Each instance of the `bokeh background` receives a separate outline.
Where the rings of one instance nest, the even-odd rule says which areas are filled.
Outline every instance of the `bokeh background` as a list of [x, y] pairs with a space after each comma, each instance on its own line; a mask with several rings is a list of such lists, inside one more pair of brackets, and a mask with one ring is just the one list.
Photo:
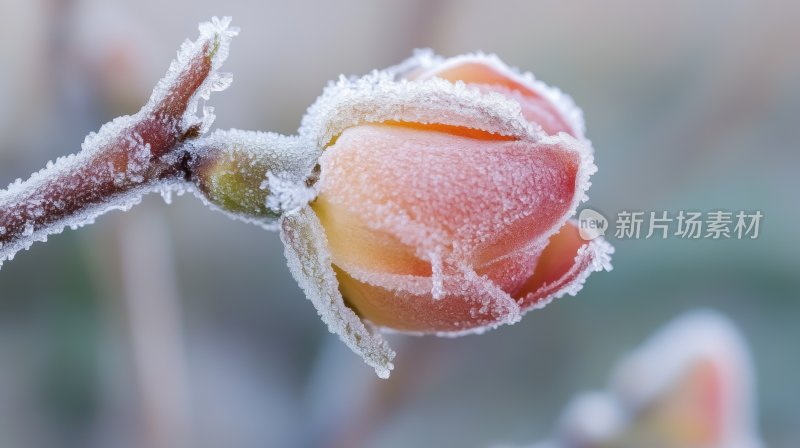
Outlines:
[[710, 306], [734, 318], [751, 344], [758, 375], [759, 426], [768, 447], [800, 447], [800, 278], [798, 185], [800, 126], [800, 4], [789, 0], [551, 1], [239, 1], [0, 0], [0, 185], [24, 177], [57, 156], [77, 151], [84, 136], [115, 116], [137, 111], [185, 38], [196, 38], [196, 24], [214, 15], [232, 15], [242, 29], [225, 67], [236, 75], [233, 87], [213, 97], [218, 126], [294, 133], [304, 111], [328, 80], [398, 63], [418, 47], [431, 47], [445, 56], [483, 49], [569, 92], [584, 110], [599, 165], [587, 205], [613, 216], [618, 210], [761, 210], [764, 215], [758, 240], [612, 240], [617, 248], [613, 272], [592, 275], [580, 296], [564, 298], [516, 324], [481, 336], [448, 339], [391, 336], [399, 355], [391, 381], [382, 381], [326, 329], [290, 277], [277, 235], [206, 210], [194, 197], [177, 197], [169, 207], [156, 195], [128, 213], [103, 216], [94, 226], [60, 235], [21, 254], [0, 270], [0, 447], [476, 447], [498, 442], [528, 443], [548, 436], [565, 404], [580, 390], [602, 388], [615, 361], [659, 326], [687, 309]]

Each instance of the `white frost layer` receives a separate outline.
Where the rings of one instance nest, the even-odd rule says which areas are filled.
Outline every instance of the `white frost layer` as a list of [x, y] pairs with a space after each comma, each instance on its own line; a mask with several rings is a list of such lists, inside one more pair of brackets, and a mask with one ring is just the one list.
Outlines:
[[[589, 276], [594, 272], [607, 271], [612, 271], [611, 256], [615, 252], [614, 247], [603, 238], [598, 237], [579, 248], [571, 268], [563, 277], [569, 278], [574, 276], [573, 280], [561, 287], [558, 291], [539, 301], [530, 309], [532, 310], [544, 308], [554, 300], [562, 297], [566, 295], [575, 296], [580, 292]], [[587, 267], [583, 267], [584, 260], [588, 260], [589, 263]]]
[[477, 88], [436, 78], [420, 81], [395, 80], [392, 73], [375, 71], [361, 78], [347, 78], [343, 76], [338, 81], [327, 86], [323, 93], [309, 109], [303, 119], [299, 131], [301, 136], [306, 136], [322, 148], [346, 129], [361, 124], [399, 121], [426, 124], [444, 124], [481, 130], [496, 134], [515, 137], [522, 140], [537, 141], [543, 132], [523, 118], [520, 104], [498, 93], [481, 93]]
[[373, 367], [380, 378], [388, 378], [393, 367], [392, 361], [396, 355], [379, 333], [370, 330], [362, 321], [344, 302], [332, 264], [325, 232], [315, 213], [308, 206], [287, 214], [281, 219], [281, 238], [285, 247], [285, 253], [290, 271], [316, 309], [321, 318], [327, 325], [330, 332], [338, 335], [347, 346], [362, 357], [367, 364]]
[[219, 69], [228, 56], [231, 39], [239, 34], [239, 28], [230, 26], [231, 17], [213, 17], [210, 22], [203, 22], [198, 25], [200, 36], [195, 41], [185, 40], [178, 51], [176, 59], [172, 61], [166, 75], [157, 84], [148, 102], [138, 114], [133, 117], [149, 113], [168, 97], [170, 91], [180, 80], [181, 75], [185, 73], [195, 56], [204, 51], [204, 47], [208, 43], [213, 55], [211, 59], [211, 71], [190, 100], [187, 109], [182, 118], [182, 129], [187, 129], [195, 124], [201, 124], [201, 133], [207, 131], [214, 119], [213, 108], [204, 107], [202, 116], [197, 118], [196, 114], [200, 100], [209, 101], [211, 93], [224, 90], [231, 84], [233, 78], [231, 73], [220, 73]]
[[404, 78], [411, 75], [424, 77], [427, 72], [439, 71], [465, 63], [476, 62], [486, 65], [516, 82], [527, 87], [552, 103], [561, 115], [577, 133], [583, 139], [586, 129], [583, 111], [579, 108], [571, 97], [556, 87], [550, 86], [539, 80], [530, 72], [524, 72], [515, 67], [508, 66], [496, 54], [487, 54], [480, 52], [465, 54], [450, 58], [445, 58], [436, 54], [430, 49], [417, 49], [411, 57], [397, 65], [388, 68], [384, 70], [396, 79]]
[[[217, 130], [188, 144], [186, 148], [198, 158], [231, 158], [244, 165], [241, 169], [251, 172], [266, 168], [260, 189], [270, 191], [266, 201], [266, 206], [278, 214], [296, 210], [308, 204], [316, 195], [316, 191], [306, 183], [312, 175], [321, 151], [317, 146], [300, 136], [286, 136], [271, 132], [249, 131], [233, 129], [229, 130]], [[199, 199], [212, 209], [223, 212], [233, 219], [255, 224], [269, 230], [278, 230], [277, 219], [266, 217], [246, 217], [239, 214], [229, 213], [210, 202], [197, 189], [193, 189]], [[253, 195], [261, 196], [260, 191], [251, 191]], [[220, 151], [213, 155], [207, 154], [211, 151]]]
[[[31, 216], [41, 216], [44, 212], [44, 205], [62, 207], [58, 204], [49, 204], [43, 196], [36, 194], [53, 182], [61, 182], [93, 160], [108, 146], [114, 144], [139, 122], [153, 118], [152, 114], [159, 104], [165, 100], [194, 57], [203, 52], [206, 43], [216, 50], [212, 58], [212, 69], [208, 76], [190, 100], [187, 110], [178, 122], [165, 119], [160, 123], [167, 130], [186, 129], [193, 125], [199, 125], [201, 131], [207, 130], [214, 118], [211, 108], [204, 108], [201, 117], [195, 116], [200, 99], [207, 100], [212, 92], [222, 90], [230, 84], [231, 75], [218, 73], [218, 69], [227, 57], [230, 41], [238, 33], [238, 29], [230, 26], [231, 19], [227, 17], [220, 19], [214, 17], [212, 21], [199, 24], [200, 37], [194, 41], [184, 42], [164, 78], [159, 81], [146, 105], [136, 114], [117, 118], [101, 127], [97, 133], [92, 132], [85, 139], [78, 154], [61, 157], [33, 175], [26, 182], [19, 179], [0, 192], [0, 208], [7, 208], [8, 204], [25, 202], [19, 206], [25, 208]], [[46, 241], [48, 236], [62, 232], [66, 226], [74, 229], [92, 223], [99, 216], [111, 210], [126, 210], [140, 202], [142, 195], [154, 191], [163, 191], [165, 187], [144, 182], [150, 156], [150, 145], [143, 140], [142, 136], [134, 133], [124, 139], [130, 154], [127, 169], [124, 173], [115, 173], [112, 166], [107, 167], [108, 171], [96, 173], [99, 178], [115, 175], [114, 182], [120, 185], [141, 185], [131, 188], [127, 194], [113, 197], [103, 204], [86, 208], [82, 213], [41, 228], [36, 228], [33, 221], [28, 224], [23, 237], [4, 245], [0, 244], [0, 267], [5, 260], [11, 260], [18, 251], [28, 249], [35, 241]], [[96, 185], [91, 179], [74, 179], [76, 189]]]

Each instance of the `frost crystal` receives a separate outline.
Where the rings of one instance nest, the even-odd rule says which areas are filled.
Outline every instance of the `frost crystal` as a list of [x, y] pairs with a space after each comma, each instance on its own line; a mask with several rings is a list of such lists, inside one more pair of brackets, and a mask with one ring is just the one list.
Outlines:
[[420, 82], [395, 80], [391, 73], [376, 71], [364, 77], [351, 79], [341, 77], [338, 82], [330, 84], [304, 116], [299, 132], [313, 141], [320, 147], [326, 146], [346, 129], [357, 125], [390, 121], [427, 124], [436, 123], [481, 130], [500, 135], [535, 141], [539, 138], [539, 131], [523, 117], [518, 103], [496, 93], [483, 93], [462, 83], [455, 83], [435, 78]]
[[581, 136], [585, 134], [585, 124], [583, 112], [575, 103], [571, 97], [556, 87], [550, 86], [539, 80], [530, 72], [524, 72], [515, 67], [511, 67], [506, 64], [495, 54], [485, 54], [480, 52], [465, 54], [446, 59], [436, 54], [430, 49], [416, 49], [412, 57], [399, 64], [385, 69], [386, 73], [396, 79], [424, 77], [426, 73], [434, 70], [439, 71], [465, 63], [477, 62], [488, 66], [512, 80], [526, 86], [553, 104], [561, 114]]
[[304, 291], [307, 298], [312, 302], [331, 333], [337, 334], [351, 349], [362, 357], [367, 364], [373, 367], [380, 378], [388, 378], [393, 366], [392, 361], [395, 355], [386, 342], [379, 334], [367, 328], [361, 320], [344, 302], [332, 265], [325, 232], [316, 215], [308, 206], [287, 214], [282, 219], [280, 235], [285, 247], [285, 253], [291, 273]]
[[110, 210], [126, 210], [139, 202], [143, 194], [154, 191], [164, 191], [169, 183], [180, 183], [180, 177], [169, 168], [179, 164], [172, 149], [191, 129], [201, 132], [209, 127], [213, 118], [210, 108], [204, 108], [202, 118], [194, 115], [201, 99], [208, 99], [211, 92], [224, 89], [230, 82], [230, 75], [217, 73], [227, 54], [231, 39], [239, 30], [230, 26], [230, 18], [215, 19], [200, 25], [200, 37], [194, 41], [185, 41], [164, 78], [159, 81], [146, 105], [137, 114], [118, 118], [102, 126], [100, 130], [87, 136], [77, 154], [59, 158], [24, 182], [19, 179], [0, 193], [0, 219], [6, 224], [3, 233], [7, 238], [5, 243], [0, 243], [0, 265], [36, 241], [45, 241], [48, 235], [59, 233], [67, 226], [74, 229], [93, 222], [96, 217]]
[[[270, 132], [248, 131], [232, 129], [224, 131], [218, 130], [187, 145], [189, 151], [200, 161], [233, 161], [237, 163], [229, 169], [253, 181], [237, 186], [238, 200], [245, 203], [263, 205], [271, 211], [271, 216], [257, 216], [232, 212], [212, 203], [206, 192], [194, 190], [198, 197], [213, 209], [221, 211], [235, 219], [257, 224], [269, 230], [277, 230], [277, 218], [282, 213], [294, 210], [306, 205], [316, 196], [316, 191], [307, 185], [313, 176], [321, 149], [299, 136], [285, 136]], [[207, 185], [205, 189], [213, 189], [215, 185]]]
[[267, 174], [267, 179], [262, 183], [261, 187], [268, 190], [270, 193], [267, 198], [266, 203], [267, 207], [279, 214], [291, 212], [307, 205], [316, 195], [316, 191], [294, 180], [282, 178], [270, 171]]
[[232, 74], [218, 72], [223, 62], [227, 59], [232, 38], [238, 35], [240, 28], [230, 26], [231, 17], [225, 17], [221, 18], [213, 17], [210, 22], [202, 22], [198, 27], [200, 34], [199, 38], [194, 41], [187, 40], [181, 45], [176, 58], [170, 65], [166, 76], [158, 82], [148, 102], [137, 115], [151, 113], [167, 101], [174, 101], [173, 95], [174, 88], [182, 82], [181, 78], [187, 76], [186, 70], [192, 67], [193, 60], [197, 55], [205, 52], [211, 63], [210, 71], [201, 84], [191, 95], [185, 112], [182, 116], [182, 129], [187, 129], [193, 125], [198, 124], [207, 128], [213, 121], [213, 108], [204, 109], [204, 117], [196, 117], [196, 111], [201, 100], [208, 100], [212, 92], [225, 90], [232, 81]]
[[[531, 310], [544, 308], [554, 300], [566, 295], [575, 296], [580, 292], [589, 276], [594, 272], [607, 271], [614, 270], [611, 261], [611, 256], [614, 252], [614, 247], [602, 238], [595, 238], [580, 248], [570, 269], [564, 276], [565, 279], [570, 279], [566, 283], [557, 285], [557, 288], [543, 298], [538, 300]], [[576, 220], [569, 220], [573, 225], [578, 226]], [[544, 285], [545, 288], [553, 285]]]

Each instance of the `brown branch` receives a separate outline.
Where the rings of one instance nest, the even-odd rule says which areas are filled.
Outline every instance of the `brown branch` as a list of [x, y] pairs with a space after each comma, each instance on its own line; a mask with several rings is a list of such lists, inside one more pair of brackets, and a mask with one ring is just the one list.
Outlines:
[[[221, 39], [234, 35], [236, 30], [226, 30], [227, 21], [218, 29], [226, 35], [204, 33], [195, 44], [185, 44], [167, 76], [160, 81], [148, 103], [135, 115], [117, 119], [103, 126], [98, 134], [87, 137], [81, 152], [50, 165], [24, 182], [11, 185], [7, 191], [0, 191], [0, 263], [37, 240], [44, 240], [48, 234], [58, 232], [66, 225], [81, 225], [110, 208], [123, 208], [137, 201], [141, 193], [183, 182], [189, 178], [189, 154], [180, 146], [183, 141], [199, 136], [203, 122], [195, 118], [192, 112], [200, 95], [210, 90], [218, 63]], [[221, 25], [216, 19], [212, 26]]]

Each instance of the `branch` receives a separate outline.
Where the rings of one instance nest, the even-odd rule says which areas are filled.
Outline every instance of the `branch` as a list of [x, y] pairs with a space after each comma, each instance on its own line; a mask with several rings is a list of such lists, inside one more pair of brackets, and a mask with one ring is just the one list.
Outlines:
[[0, 193], [0, 264], [36, 241], [45, 241], [48, 235], [61, 232], [65, 226], [77, 227], [93, 222], [96, 217], [111, 209], [127, 209], [140, 201], [143, 194], [182, 184], [191, 177], [189, 166], [191, 156], [182, 143], [196, 138], [207, 130], [213, 120], [212, 108], [204, 107], [202, 118], [195, 115], [200, 98], [207, 99], [212, 91], [222, 90], [230, 84], [230, 76], [216, 72], [226, 57], [230, 39], [238, 33], [237, 29], [229, 27], [230, 18], [215, 19], [200, 25], [200, 36], [196, 41], [183, 44], [165, 77], [160, 80], [147, 104], [135, 115], [117, 118], [86, 138], [79, 153], [59, 159], [25, 181], [18, 180]]

